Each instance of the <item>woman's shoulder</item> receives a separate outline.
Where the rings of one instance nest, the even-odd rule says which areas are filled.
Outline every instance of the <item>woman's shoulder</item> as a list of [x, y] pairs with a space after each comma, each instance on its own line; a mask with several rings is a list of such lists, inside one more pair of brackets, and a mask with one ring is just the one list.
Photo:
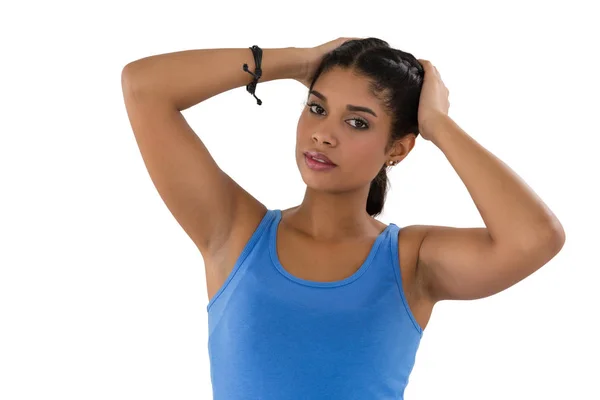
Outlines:
[[420, 247], [428, 231], [428, 226], [424, 225], [408, 225], [410, 226], [401, 227], [398, 231], [398, 247], [401, 267], [403, 272], [410, 274], [411, 278], [416, 276]]

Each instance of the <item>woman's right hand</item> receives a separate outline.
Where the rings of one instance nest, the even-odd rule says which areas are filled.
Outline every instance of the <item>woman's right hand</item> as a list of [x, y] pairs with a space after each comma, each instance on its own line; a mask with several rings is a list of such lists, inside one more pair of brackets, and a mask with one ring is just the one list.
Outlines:
[[353, 38], [341, 37], [340, 38], [333, 40], [312, 48], [301, 48], [304, 54], [303, 55], [305, 64], [301, 76], [296, 79], [309, 89], [311, 80], [315, 73], [323, 58], [326, 54], [340, 46], [344, 43], [351, 40], [361, 40], [361, 38], [351, 37]]

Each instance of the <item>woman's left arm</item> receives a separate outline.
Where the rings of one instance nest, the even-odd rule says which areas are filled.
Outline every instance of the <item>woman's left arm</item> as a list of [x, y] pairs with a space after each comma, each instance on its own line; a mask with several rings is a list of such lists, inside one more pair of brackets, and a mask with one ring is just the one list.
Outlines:
[[448, 115], [449, 103], [448, 99], [449, 91], [443, 82], [437, 69], [429, 60], [419, 60], [425, 72], [418, 110], [419, 130], [423, 138], [432, 142], [442, 151], [466, 186], [485, 223], [486, 228], [460, 228], [436, 226], [417, 226], [421, 239], [416, 271], [430, 300], [434, 302], [447, 299], [468, 300], [486, 297], [504, 290], [530, 275], [551, 260], [563, 247], [565, 240], [565, 233], [561, 224], [553, 213], [533, 191], [504, 163], [480, 145], [454, 122]]
[[446, 299], [467, 300], [490, 296], [511, 286], [533, 273], [548, 262], [560, 251], [565, 241], [565, 233], [561, 224], [553, 213], [519, 176], [504, 163], [478, 143], [463, 130], [446, 114], [427, 120], [427, 138], [443, 152], [467, 188], [484, 221], [486, 228], [459, 228], [435, 226], [425, 226], [425, 234], [420, 246], [417, 270], [421, 275], [432, 300], [437, 301]]

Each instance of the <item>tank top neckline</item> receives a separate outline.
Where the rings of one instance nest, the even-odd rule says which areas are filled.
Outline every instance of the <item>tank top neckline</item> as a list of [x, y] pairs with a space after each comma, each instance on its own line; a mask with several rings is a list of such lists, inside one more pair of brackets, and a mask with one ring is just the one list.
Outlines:
[[276, 268], [283, 276], [292, 281], [302, 285], [321, 288], [342, 286], [352, 283], [363, 275], [371, 265], [373, 260], [384, 240], [392, 229], [398, 225], [390, 223], [376, 238], [366, 258], [358, 269], [350, 276], [340, 280], [324, 282], [325, 281], [316, 281], [300, 278], [292, 274], [285, 269], [279, 259], [277, 252], [277, 230], [282, 217], [282, 213], [281, 209], [274, 209], [275, 217], [270, 229], [268, 239], [269, 247], [269, 251], [272, 261]]

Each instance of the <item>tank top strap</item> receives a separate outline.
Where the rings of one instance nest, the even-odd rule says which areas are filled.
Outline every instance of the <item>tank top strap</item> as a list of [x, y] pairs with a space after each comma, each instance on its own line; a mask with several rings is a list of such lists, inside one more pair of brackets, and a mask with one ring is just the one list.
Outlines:
[[401, 228], [394, 223], [389, 223], [387, 227], [381, 233], [375, 243], [380, 242], [377, 246], [372, 263], [374, 264], [372, 274], [378, 275], [381, 280], [385, 282], [394, 282], [397, 278], [393, 270], [398, 264], [397, 260], [398, 256], [398, 233]]
[[391, 263], [390, 261], [391, 268], [400, 296], [404, 309], [412, 324], [421, 337], [423, 334], [423, 330], [416, 320], [410, 308], [404, 291], [401, 270], [400, 260], [399, 239], [399, 235], [402, 228], [397, 225], [392, 223], [390, 227], [388, 240], [386, 242], [389, 247], [389, 252], [391, 255]]

